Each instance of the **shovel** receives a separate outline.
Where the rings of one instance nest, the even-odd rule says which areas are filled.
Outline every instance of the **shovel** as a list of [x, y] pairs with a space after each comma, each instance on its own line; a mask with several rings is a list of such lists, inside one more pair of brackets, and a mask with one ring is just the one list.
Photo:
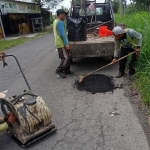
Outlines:
[[[79, 83], [81, 83], [85, 77], [86, 77], [96, 72], [109, 66], [113, 64], [115, 63], [113, 63], [112, 62], [108, 64], [90, 73], [84, 76], [79, 76]], [[135, 53], [137, 52], [135, 50], [134, 52], [130, 53], [127, 55], [122, 57], [115, 61], [117, 62]]]

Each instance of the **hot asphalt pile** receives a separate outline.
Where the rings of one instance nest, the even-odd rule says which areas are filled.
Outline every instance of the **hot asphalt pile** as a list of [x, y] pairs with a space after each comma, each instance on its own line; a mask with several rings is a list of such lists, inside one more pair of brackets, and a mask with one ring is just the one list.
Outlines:
[[80, 81], [76, 81], [75, 83], [75, 87], [76, 86], [78, 90], [83, 91], [85, 91], [93, 93], [93, 94], [98, 93], [103, 93], [111, 91], [113, 91], [113, 90], [115, 87], [112, 77], [100, 74], [95, 74], [85, 77], [81, 83], [78, 82]]

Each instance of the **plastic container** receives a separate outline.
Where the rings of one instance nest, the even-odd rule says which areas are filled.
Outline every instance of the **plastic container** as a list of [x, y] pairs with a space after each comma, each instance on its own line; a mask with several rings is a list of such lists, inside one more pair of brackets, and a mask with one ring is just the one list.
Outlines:
[[114, 33], [110, 30], [109, 30], [107, 26], [103, 26], [99, 27], [99, 32], [98, 33], [100, 37], [105, 37], [114, 35], [112, 34]]

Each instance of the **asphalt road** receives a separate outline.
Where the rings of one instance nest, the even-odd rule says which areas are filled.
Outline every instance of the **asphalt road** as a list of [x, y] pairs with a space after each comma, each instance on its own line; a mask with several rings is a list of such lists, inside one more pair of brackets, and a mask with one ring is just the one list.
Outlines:
[[[53, 116], [52, 120], [58, 129], [56, 133], [45, 138], [39, 141], [35, 144], [29, 147], [28, 150], [105, 150], [149, 150], [148, 140], [140, 120], [138, 118], [137, 113], [131, 105], [129, 97], [125, 96], [125, 89], [116, 89], [113, 93], [109, 92], [104, 94], [91, 94], [83, 91], [79, 91], [74, 87], [74, 83], [78, 76], [85, 74], [101, 66], [110, 62], [110, 59], [99, 58], [93, 59], [89, 59], [75, 60], [75, 63], [71, 67], [75, 74], [74, 76], [67, 76], [67, 78], [63, 79], [59, 77], [55, 74], [55, 70], [60, 61], [56, 53], [52, 33], [45, 36], [16, 47], [5, 51], [8, 54], [13, 54], [17, 56], [31, 86], [32, 90], [42, 96], [50, 109]], [[7, 63], [10, 65], [3, 70], [1, 63], [0, 72], [0, 91], [8, 90], [7, 96], [21, 93], [27, 87], [20, 73], [15, 61], [11, 58], [7, 58]], [[19, 147], [11, 140], [6, 136], [5, 132], [0, 133], [0, 150], [19, 150], [22, 148]], [[100, 73], [112, 76], [116, 75], [118, 71], [118, 67], [114, 65], [99, 72]], [[116, 84], [125, 84], [124, 79], [114, 79]], [[116, 112], [117, 115], [111, 116], [111, 112]], [[0, 114], [2, 117], [2, 111]]]

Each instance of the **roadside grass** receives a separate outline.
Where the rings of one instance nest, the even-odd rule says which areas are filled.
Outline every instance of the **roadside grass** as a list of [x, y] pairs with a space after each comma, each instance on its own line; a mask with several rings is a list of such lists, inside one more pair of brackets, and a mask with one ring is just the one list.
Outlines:
[[16, 39], [8, 40], [2, 40], [4, 39], [0, 40], [0, 51], [4, 51], [5, 50], [16, 46], [27, 42], [31, 40], [36, 39], [47, 34], [46, 32], [44, 33], [40, 33], [36, 35], [33, 37], [20, 37]]
[[21, 38], [10, 40], [1, 40], [0, 43], [0, 51], [3, 51], [12, 47], [14, 47], [18, 45], [22, 44], [30, 40], [28, 39], [30, 38], [22, 37]]
[[141, 50], [139, 54], [138, 62], [136, 68], [136, 74], [134, 77], [134, 86], [136, 87], [140, 94], [142, 99], [145, 104], [150, 105], [150, 38], [150, 13], [146, 12], [141, 12], [137, 13], [134, 13], [129, 15], [125, 15], [121, 17], [119, 16], [121, 15], [116, 15], [116, 22], [118, 23], [122, 23], [126, 24], [128, 28], [132, 28], [141, 33], [143, 37], [142, 45]]

